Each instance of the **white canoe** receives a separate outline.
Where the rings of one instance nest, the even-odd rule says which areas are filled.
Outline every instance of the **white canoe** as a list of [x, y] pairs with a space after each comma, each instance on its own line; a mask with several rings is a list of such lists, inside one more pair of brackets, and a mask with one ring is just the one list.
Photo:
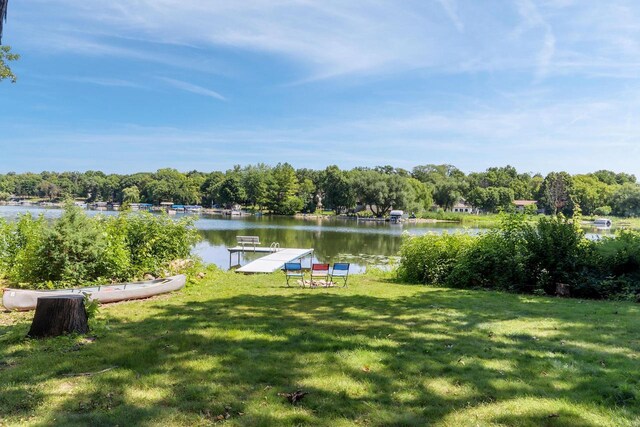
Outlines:
[[69, 295], [88, 294], [90, 299], [105, 303], [145, 298], [160, 294], [166, 293], [180, 289], [185, 285], [186, 279], [186, 275], [178, 275], [160, 279], [148, 281], [79, 288], [44, 291], [5, 288], [3, 293], [2, 304], [6, 309], [23, 311], [36, 309], [38, 297]]

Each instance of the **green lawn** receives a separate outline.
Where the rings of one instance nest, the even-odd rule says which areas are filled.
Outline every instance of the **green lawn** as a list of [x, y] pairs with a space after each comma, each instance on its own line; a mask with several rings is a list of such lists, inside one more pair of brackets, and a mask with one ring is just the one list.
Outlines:
[[[355, 277], [349, 289], [309, 289], [285, 288], [282, 276], [244, 276], [218, 272], [181, 292], [142, 302], [130, 302], [101, 307], [95, 340], [77, 337], [39, 341], [23, 339], [33, 314], [0, 313], [0, 425], [206, 425], [218, 423], [229, 425], [422, 426], [507, 425], [568, 426], [640, 425], [640, 309], [636, 304], [558, 299], [396, 284], [374, 275]], [[300, 389], [310, 393], [295, 407], [277, 393]], [[81, 373], [93, 373], [114, 368], [91, 376], [72, 376]]]

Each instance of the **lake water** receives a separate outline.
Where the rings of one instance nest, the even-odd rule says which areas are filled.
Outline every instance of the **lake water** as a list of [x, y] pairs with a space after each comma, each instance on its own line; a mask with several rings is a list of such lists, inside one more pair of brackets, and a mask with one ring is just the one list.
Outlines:
[[[300, 219], [284, 217], [256, 216], [239, 217], [199, 216], [195, 224], [203, 238], [193, 251], [206, 262], [215, 264], [225, 270], [231, 265], [227, 248], [236, 245], [236, 236], [241, 235], [259, 236], [262, 245], [267, 246], [276, 241], [283, 248], [314, 248], [314, 261], [331, 263], [336, 262], [351, 262], [353, 272], [361, 272], [371, 265], [385, 267], [396, 261], [402, 240], [402, 234], [420, 235], [430, 232], [436, 233], [462, 231], [470, 233], [479, 233], [483, 228], [475, 227], [464, 227], [455, 223], [412, 223], [399, 225], [375, 222], [359, 222], [352, 220], [331, 218], [325, 219]], [[62, 210], [27, 207], [0, 206], [0, 217], [14, 219], [21, 213], [29, 212], [35, 215], [43, 214], [46, 218], [55, 218], [61, 214]], [[242, 265], [265, 254], [246, 253], [239, 258]], [[86, 211], [90, 215], [116, 215], [118, 212], [108, 212]], [[236, 254], [232, 261], [236, 264]]]
[[[479, 228], [464, 228], [457, 224], [441, 223], [392, 225], [388, 223], [368, 222], [333, 218], [327, 219], [299, 219], [284, 217], [256, 216], [238, 217], [200, 216], [195, 224], [203, 238], [193, 251], [206, 262], [214, 263], [221, 268], [228, 269], [230, 262], [227, 247], [236, 246], [236, 235], [259, 236], [261, 242], [265, 247], [276, 241], [282, 248], [313, 248], [315, 262], [351, 262], [353, 272], [361, 272], [371, 265], [383, 267], [394, 261], [398, 254], [402, 240], [403, 231], [415, 235], [431, 232], [454, 231], [464, 230], [476, 234]], [[0, 217], [15, 219], [21, 213], [41, 214], [48, 218], [60, 217], [61, 210], [32, 207], [0, 206]], [[245, 253], [240, 259], [242, 265], [263, 255], [259, 254]], [[86, 211], [88, 215], [114, 215], [118, 212]], [[237, 263], [235, 254], [232, 262]]]

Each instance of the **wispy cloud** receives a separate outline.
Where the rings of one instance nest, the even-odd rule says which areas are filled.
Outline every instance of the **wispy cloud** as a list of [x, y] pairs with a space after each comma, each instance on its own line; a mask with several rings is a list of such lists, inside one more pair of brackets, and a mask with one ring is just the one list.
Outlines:
[[[444, 73], [485, 71], [528, 70], [539, 80], [558, 74], [599, 74], [625, 78], [638, 71], [638, 54], [640, 50], [640, 8], [635, 0], [619, 0], [615, 2], [556, 0], [503, 0], [488, 6], [483, 2], [440, 0], [436, 2], [379, 0], [352, 2], [329, 0], [318, 2], [303, 0], [244, 0], [240, 2], [214, 2], [202, 0], [114, 0], [98, 3], [81, 0], [59, 0], [65, 7], [48, 8], [49, 3], [41, 0], [24, 0], [32, 5], [30, 13], [43, 21], [43, 37], [31, 37], [33, 42], [46, 42], [47, 48], [67, 49], [84, 54], [108, 54], [166, 63], [171, 61], [140, 49], [118, 45], [112, 40], [118, 38], [199, 49], [237, 49], [247, 52], [260, 52], [285, 58], [297, 64], [299, 81], [312, 81], [347, 75], [386, 74], [422, 68]], [[91, 26], [94, 32], [91, 36], [71, 29]], [[186, 61], [173, 61], [175, 67]], [[442, 20], [443, 11], [449, 20]]]
[[[309, 155], [320, 150], [336, 153], [346, 167], [386, 162], [407, 168], [417, 163], [447, 162], [471, 170], [507, 162], [528, 170], [613, 168], [639, 173], [637, 159], [640, 154], [640, 98], [634, 90], [640, 78], [640, 4], [635, 0], [489, 0], [399, 0], [255, 0], [231, 1], [195, 0], [112, 0], [105, 2], [78, 0], [22, 0], [12, 9], [11, 42], [25, 57], [16, 66], [25, 84], [13, 85], [0, 99], [0, 148], [6, 164], [13, 165], [19, 149], [27, 165], [36, 146], [52, 158], [68, 157], [83, 165], [92, 160], [99, 164], [112, 152], [124, 152], [151, 165], [228, 167], [235, 163], [289, 160], [300, 166], [320, 167], [327, 160]], [[169, 108], [163, 100], [168, 90], [193, 93]], [[85, 86], [74, 88], [77, 96], [66, 98], [68, 85], [58, 85], [60, 77]], [[104, 91], [90, 85], [140, 90], [114, 90], [108, 96], [109, 108], [104, 108]], [[215, 101], [202, 104], [203, 96], [218, 101], [233, 100], [234, 109]], [[112, 166], [137, 170], [135, 162], [127, 166], [116, 159]], [[168, 128], [152, 126], [159, 123], [176, 124]], [[122, 126], [123, 121], [148, 127]], [[46, 70], [47, 75], [36, 76], [37, 70]], [[205, 124], [194, 130], [199, 119]]]
[[213, 90], [200, 86], [187, 82], [166, 77], [158, 77], [158, 79], [178, 89], [188, 92], [208, 97], [214, 98], [219, 100], [226, 101], [226, 98], [217, 92]]
[[539, 28], [543, 33], [541, 41], [541, 46], [537, 55], [537, 60], [535, 74], [537, 80], [540, 80], [548, 74], [555, 51], [556, 43], [556, 39], [553, 31], [548, 22], [544, 19], [535, 3], [531, 0], [517, 0], [516, 3], [518, 11], [523, 21], [516, 29], [516, 33], [527, 38], [532, 36], [531, 31]]
[[456, 0], [438, 0], [445, 12], [459, 32], [464, 32], [464, 24], [460, 18], [457, 11], [457, 4]]
[[70, 81], [73, 82], [91, 84], [101, 86], [112, 87], [135, 88], [145, 88], [141, 84], [126, 80], [114, 78], [96, 77], [74, 76], [68, 76], [66, 77], [61, 77], [62, 80]]

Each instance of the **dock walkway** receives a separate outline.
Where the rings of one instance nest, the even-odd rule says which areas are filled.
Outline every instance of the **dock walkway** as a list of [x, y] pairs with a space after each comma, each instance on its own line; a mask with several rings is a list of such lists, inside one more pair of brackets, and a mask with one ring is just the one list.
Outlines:
[[[236, 270], [239, 273], [271, 273], [283, 267], [285, 263], [294, 261], [309, 255], [313, 255], [314, 249], [284, 248], [275, 251], [264, 248], [265, 250], [257, 250], [254, 252], [272, 252], [271, 254], [257, 259]], [[247, 252], [253, 252], [253, 248], [245, 250]]]

